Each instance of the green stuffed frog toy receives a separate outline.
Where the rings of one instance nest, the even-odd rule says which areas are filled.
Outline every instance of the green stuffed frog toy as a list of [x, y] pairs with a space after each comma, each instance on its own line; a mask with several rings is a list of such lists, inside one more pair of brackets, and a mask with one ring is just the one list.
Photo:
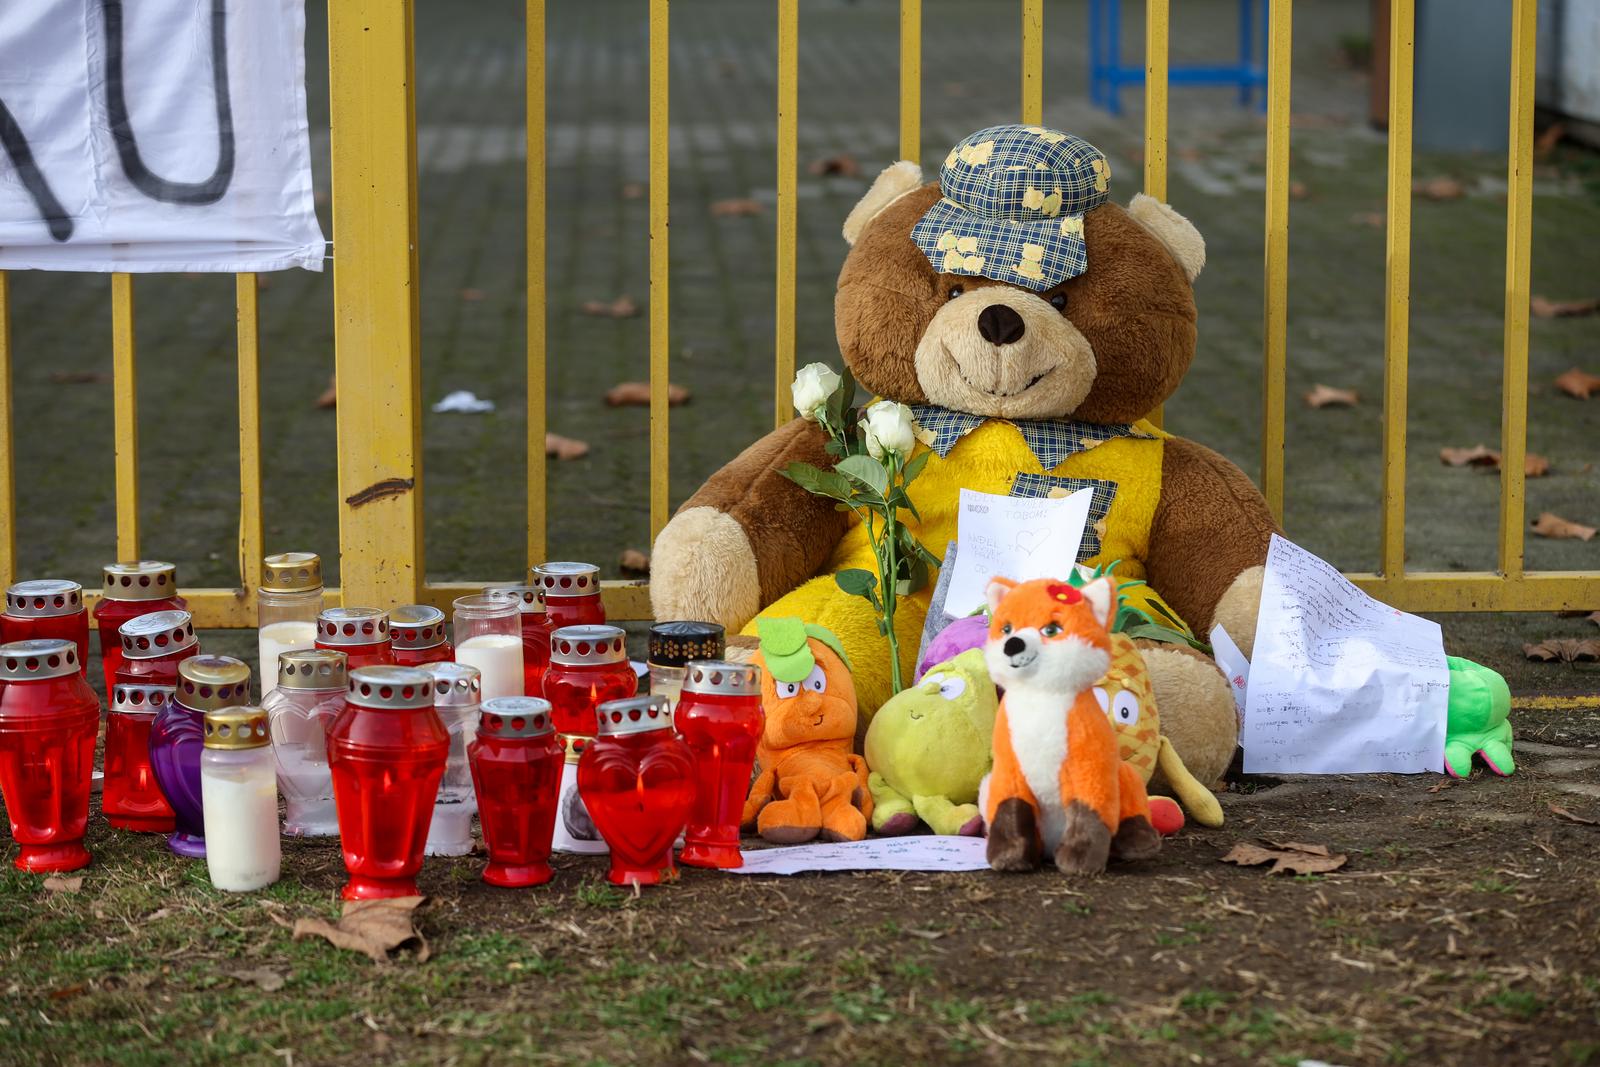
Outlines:
[[981, 835], [983, 824], [976, 802], [980, 783], [990, 769], [997, 696], [980, 649], [972, 649], [929, 669], [918, 683], [892, 697], [873, 718], [864, 740], [864, 754], [871, 772], [868, 785], [874, 800], [872, 827], [878, 834], [906, 834], [923, 822], [939, 835]]
[[1509, 722], [1510, 694], [1506, 681], [1498, 672], [1465, 659], [1448, 656], [1449, 683], [1445, 753], [1446, 773], [1460, 779], [1470, 775], [1474, 756], [1481, 756], [1491, 771], [1505, 777], [1515, 771], [1512, 728]]

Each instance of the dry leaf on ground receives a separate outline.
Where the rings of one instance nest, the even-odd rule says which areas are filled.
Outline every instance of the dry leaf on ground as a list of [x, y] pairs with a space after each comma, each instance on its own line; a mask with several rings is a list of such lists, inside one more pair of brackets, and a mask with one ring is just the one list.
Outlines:
[[1385, 224], [1385, 215], [1381, 212], [1363, 212], [1351, 216], [1351, 222], [1373, 228], [1383, 228]]
[[1592, 826], [1600, 826], [1600, 820], [1577, 815], [1569, 810], [1552, 802], [1548, 804], [1548, 808], [1551, 813], [1561, 819], [1581, 825]]
[[1579, 399], [1588, 399], [1590, 395], [1600, 390], [1600, 377], [1589, 373], [1575, 366], [1554, 379], [1554, 383], [1562, 392]]
[[45, 878], [42, 884], [45, 889], [51, 892], [68, 893], [76, 893], [80, 891], [84, 880], [82, 875], [65, 877], [59, 876], [52, 876]]
[[337, 395], [336, 376], [331, 376], [327, 387], [314, 402], [314, 408], [321, 409], [335, 408], [337, 404]]
[[1296, 181], [1292, 181], [1289, 186], [1289, 197], [1293, 200], [1304, 200], [1309, 198], [1310, 192], [1308, 187], [1304, 182]]
[[630, 200], [634, 200], [639, 199], [645, 196], [647, 191], [647, 186], [639, 182], [629, 182], [623, 184], [621, 188], [621, 195], [623, 199]]
[[710, 204], [710, 212], [713, 217], [744, 217], [760, 215], [764, 209], [760, 202], [751, 198], [735, 198], [715, 201]]
[[809, 173], [813, 175], [834, 175], [852, 177], [860, 174], [860, 165], [851, 155], [843, 153], [812, 161], [808, 166]]
[[640, 308], [629, 295], [623, 294], [610, 301], [590, 300], [583, 302], [580, 309], [584, 315], [620, 319], [633, 317], [639, 314]]
[[1573, 317], [1590, 315], [1600, 309], [1600, 298], [1595, 298], [1567, 301], [1553, 301], [1541, 296], [1536, 295], [1531, 298], [1530, 308], [1533, 315], [1542, 318]]
[[366, 954], [376, 962], [386, 962], [390, 950], [412, 942], [417, 943], [416, 963], [425, 962], [430, 954], [427, 943], [413, 923], [413, 914], [426, 897], [410, 896], [383, 899], [346, 901], [337, 925], [320, 918], [299, 918], [294, 921], [293, 939], [297, 941], [307, 937], [323, 937], [337, 947]]
[[1414, 181], [1413, 192], [1431, 200], [1441, 201], [1459, 199], [1465, 195], [1465, 189], [1461, 182], [1453, 178], [1444, 177], [1431, 179]]
[[464, 302], [479, 302], [485, 299], [486, 294], [484, 290], [476, 288], [467, 288], [460, 290], [459, 297]]
[[[1476, 467], [1499, 470], [1502, 454], [1479, 443], [1471, 448], [1443, 448], [1440, 452], [1440, 459], [1444, 464], [1454, 467]], [[1524, 476], [1534, 478], [1546, 476], [1550, 470], [1550, 461], [1537, 453], [1524, 453]]]
[[1565, 136], [1567, 131], [1565, 124], [1561, 122], [1554, 122], [1539, 134], [1535, 143], [1535, 156], [1542, 157], [1548, 155]]
[[619, 568], [624, 574], [643, 576], [648, 575], [650, 570], [650, 557], [640, 550], [630, 548], [623, 551], [619, 560]]
[[[604, 400], [608, 406], [648, 406], [650, 402], [650, 385], [646, 382], [629, 381], [620, 383], [606, 392]], [[686, 387], [668, 384], [668, 404], [672, 407], [680, 406], [687, 403], [691, 397]]]
[[1542, 662], [1589, 662], [1600, 660], [1600, 640], [1592, 639], [1562, 638], [1553, 638], [1537, 643], [1524, 643], [1523, 648], [1526, 659]]
[[230, 976], [241, 982], [252, 983], [265, 992], [274, 992], [283, 987], [286, 981], [284, 975], [269, 968], [262, 967], [248, 970], [237, 970], [229, 972]]
[[1359, 400], [1359, 395], [1356, 391], [1331, 387], [1318, 383], [1312, 390], [1304, 394], [1304, 401], [1310, 408], [1317, 409], [1332, 406], [1355, 406]]
[[103, 372], [82, 370], [58, 370], [50, 373], [49, 381], [54, 384], [95, 384], [111, 380], [111, 375]]
[[1549, 512], [1543, 512], [1533, 522], [1531, 526], [1534, 533], [1540, 536], [1553, 539], [1576, 539], [1588, 541], [1594, 538], [1597, 532], [1596, 528], [1568, 520]]
[[1447, 789], [1452, 788], [1454, 779], [1449, 778], [1442, 778], [1437, 782], [1426, 790], [1430, 794], [1437, 794]]
[[1302, 874], [1325, 873], [1340, 869], [1348, 862], [1345, 854], [1333, 854], [1323, 845], [1291, 842], [1266, 848], [1248, 843], [1238, 843], [1222, 858], [1222, 862], [1250, 866], [1272, 863], [1269, 874], [1284, 873]]
[[1550, 463], [1547, 458], [1535, 453], [1525, 453], [1524, 462], [1524, 472], [1526, 477], [1536, 478], [1546, 476], [1550, 470]]
[[547, 432], [545, 444], [546, 455], [562, 461], [575, 460], [588, 454], [590, 447], [587, 442]]

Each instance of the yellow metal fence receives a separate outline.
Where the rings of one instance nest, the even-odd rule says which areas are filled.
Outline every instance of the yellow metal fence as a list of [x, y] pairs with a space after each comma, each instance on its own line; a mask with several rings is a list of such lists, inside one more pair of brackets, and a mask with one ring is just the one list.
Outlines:
[[[421, 504], [416, 148], [412, 0], [342, 0], [329, 6], [336, 369], [339, 385], [338, 426], [342, 599], [350, 604], [448, 603], [484, 583], [426, 583]], [[1351, 577], [1366, 590], [1407, 610], [1549, 610], [1600, 604], [1600, 572], [1525, 572], [1523, 551], [1536, 0], [1513, 0], [1501, 474], [1497, 571], [1473, 573], [1406, 573], [1404, 560], [1407, 361], [1408, 357], [1414, 0], [1393, 0], [1391, 16], [1382, 522], [1379, 570]], [[1292, 0], [1269, 0], [1262, 488], [1275, 515], [1283, 509]], [[526, 0], [528, 563], [545, 558], [546, 208], [545, 141], [546, 3]], [[669, 1], [649, 0], [650, 528], [653, 536], [668, 520], [669, 186]], [[252, 627], [262, 545], [257, 282], [253, 274], [236, 278], [241, 498], [238, 588], [185, 589], [201, 627]], [[778, 421], [785, 421], [795, 356], [799, 0], [777, 0], [776, 311], [774, 394]], [[117, 558], [139, 558], [134, 278], [121, 273], [111, 277]], [[1145, 192], [1166, 199], [1169, 0], [1146, 0]], [[17, 577], [8, 290], [0, 271], [0, 585]], [[900, 0], [900, 155], [921, 157], [921, 0]], [[1020, 113], [1025, 122], [1042, 122], [1045, 0], [1020, 0], [1022, 55]], [[607, 612], [616, 619], [648, 618], [648, 592], [639, 582], [606, 584]]]

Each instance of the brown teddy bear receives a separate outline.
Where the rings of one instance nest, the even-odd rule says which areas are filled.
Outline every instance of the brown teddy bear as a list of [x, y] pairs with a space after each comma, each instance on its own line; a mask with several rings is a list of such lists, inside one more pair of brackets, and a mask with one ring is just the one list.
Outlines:
[[[1037, 497], [1092, 487], [1094, 502], [1079, 561], [1095, 566], [1119, 560], [1118, 579], [1147, 579], [1143, 604], [1203, 634], [1220, 621], [1248, 656], [1252, 648], [1263, 565], [1274, 524], [1263, 497], [1236, 466], [1198, 444], [1159, 431], [1142, 419], [1173, 394], [1195, 354], [1196, 312], [1191, 285], [1204, 263], [1204, 242], [1194, 226], [1164, 203], [1136, 194], [1127, 210], [1108, 200], [1109, 163], [1097, 149], [1076, 137], [1038, 127], [1002, 126], [979, 131], [950, 151], [937, 183], [924, 184], [917, 164], [902, 161], [887, 168], [845, 221], [844, 236], [852, 246], [838, 279], [835, 312], [839, 348], [858, 382], [874, 395], [911, 405], [920, 425], [918, 449], [935, 452], [910, 492], [921, 518], [901, 517], [935, 554], [955, 539], [959, 489]], [[656, 617], [710, 619], [737, 630], [757, 617], [798, 616], [835, 632], [854, 663], [862, 729], [890, 694], [886, 647], [867, 602], [838, 590], [830, 575], [847, 567], [875, 568], [866, 531], [828, 500], [812, 495], [781, 474], [791, 461], [830, 466], [819, 427], [798, 418], [752, 445], [708, 480], [660, 533], [653, 550], [652, 600]], [[1143, 647], [1166, 732], [1182, 760], [1202, 783], [1220, 778], [1237, 744], [1237, 715], [1225, 680], [1210, 660], [1183, 645]], [[927, 589], [901, 601], [896, 624], [908, 677], [929, 602]]]

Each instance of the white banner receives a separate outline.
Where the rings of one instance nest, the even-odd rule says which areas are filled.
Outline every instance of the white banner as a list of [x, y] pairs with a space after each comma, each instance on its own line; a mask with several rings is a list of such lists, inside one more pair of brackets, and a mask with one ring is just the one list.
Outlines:
[[322, 267], [326, 245], [313, 209], [304, 81], [304, 0], [10, 0], [0, 3], [0, 269], [151, 272], [182, 271], [239, 272]]

